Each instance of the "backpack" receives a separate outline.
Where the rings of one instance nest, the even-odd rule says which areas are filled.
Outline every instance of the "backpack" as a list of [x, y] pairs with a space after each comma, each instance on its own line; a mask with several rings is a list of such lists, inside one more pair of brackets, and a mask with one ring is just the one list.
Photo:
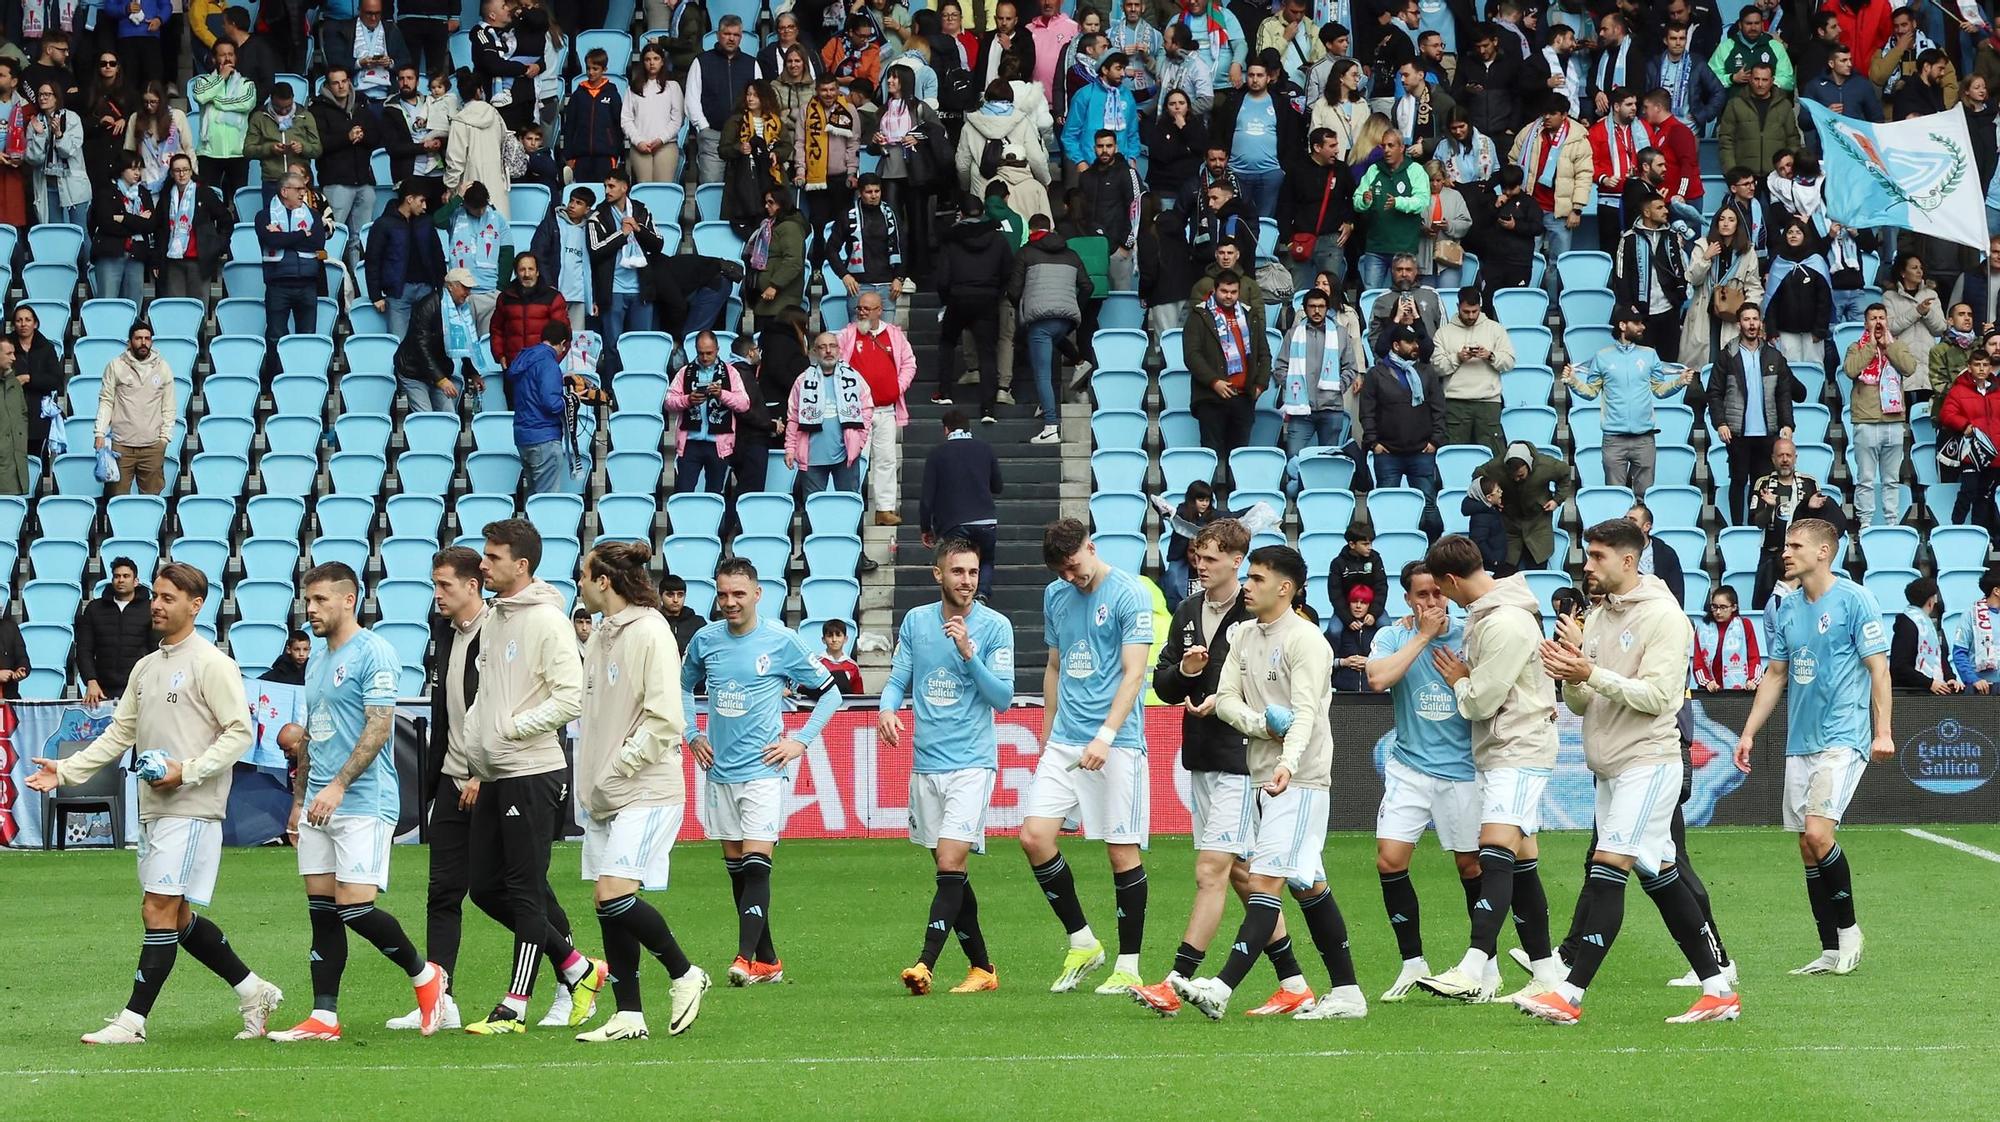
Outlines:
[[937, 104], [942, 112], [966, 113], [976, 111], [981, 103], [981, 92], [971, 71], [960, 67], [954, 67], [940, 74], [938, 87]]
[[503, 171], [510, 181], [516, 180], [525, 175], [528, 165], [528, 154], [515, 133], [511, 130], [502, 132], [501, 141], [501, 160]]
[[1002, 166], [1005, 152], [1005, 142], [998, 138], [989, 138], [985, 142], [980, 155], [978, 166], [979, 173], [982, 178], [991, 179], [998, 175]]

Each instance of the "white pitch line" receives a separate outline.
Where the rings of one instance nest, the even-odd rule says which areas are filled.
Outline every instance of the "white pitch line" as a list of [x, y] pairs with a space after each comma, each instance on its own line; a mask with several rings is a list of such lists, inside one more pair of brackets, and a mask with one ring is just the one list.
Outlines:
[[1501, 1050], [1488, 1048], [1449, 1050], [1423, 1049], [1348, 1049], [1289, 1051], [1025, 1054], [976, 1056], [952, 1055], [650, 1058], [564, 1061], [530, 1060], [519, 1063], [408, 1063], [355, 1065], [79, 1068], [30, 1068], [0, 1069], [0, 1078], [32, 1079], [54, 1077], [271, 1074], [315, 1074], [515, 1071], [523, 1067], [576, 1069], [675, 1066], [739, 1067], [780, 1065], [797, 1067], [899, 1065], [949, 1063], [965, 1064], [1124, 1063], [1161, 1060], [1173, 1062], [1207, 1060], [1533, 1058], [1544, 1061], [1562, 1055], [1591, 1056], [1724, 1055], [1739, 1059], [1746, 1052], [1778, 1054], [1953, 1053], [1985, 1049], [1985, 1045], [1952, 1042], [1932, 1044], [1831, 1044], [1674, 1048], [1608, 1047], [1551, 1053], [1548, 1049]]
[[1945, 846], [2000, 865], [2000, 854], [1957, 839], [1916, 828], [1906, 828], [1902, 831], [1910, 836]]

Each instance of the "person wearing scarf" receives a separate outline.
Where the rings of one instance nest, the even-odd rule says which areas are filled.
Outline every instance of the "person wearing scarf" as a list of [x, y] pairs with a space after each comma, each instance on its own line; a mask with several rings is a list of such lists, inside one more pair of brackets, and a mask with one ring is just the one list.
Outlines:
[[[1928, 51], [1937, 49], [1937, 44], [1924, 32], [1916, 27], [1915, 9], [1905, 8], [1897, 11], [1892, 18], [1892, 33], [1869, 61], [1869, 77], [1880, 90], [1883, 101], [1886, 106], [1905, 82], [1918, 80], [1921, 67], [1920, 58]], [[1946, 104], [1953, 104], [1956, 100], [1957, 78], [1948, 65], [1947, 74], [1950, 91], [1946, 96]]]
[[[1929, 351], [1926, 362], [1934, 411], [1940, 407], [1952, 384], [1965, 369], [1972, 351], [1981, 344], [1973, 324], [1973, 312], [1970, 304], [1959, 302], [1950, 307], [1945, 332]], [[1912, 391], [1913, 396], [1922, 392], [1920, 387]]]
[[1186, 26], [1193, 37], [1196, 57], [1205, 62], [1211, 76], [1213, 88], [1240, 87], [1250, 45], [1237, 18], [1221, 0], [1180, 0], [1180, 12], [1167, 27]]
[[[1263, 393], [1272, 369], [1262, 319], [1240, 299], [1242, 280], [1233, 270], [1218, 273], [1211, 291], [1189, 314], [1184, 341], [1184, 355], [1194, 385], [1191, 404], [1203, 446], [1215, 452], [1219, 462], [1225, 464], [1230, 450], [1247, 445], [1255, 413], [1255, 401]], [[1218, 469], [1218, 488], [1226, 491], [1227, 468]]]
[[896, 324], [896, 304], [902, 292], [903, 241], [894, 209], [883, 202], [883, 181], [873, 173], [861, 176], [853, 202], [835, 230], [828, 262], [845, 287], [850, 301], [857, 301], [863, 291], [875, 292], [882, 297], [885, 321]]
[[812, 360], [794, 383], [787, 403], [784, 449], [787, 468], [805, 473], [807, 494], [830, 490], [860, 493], [858, 460], [868, 447], [876, 408], [865, 379], [840, 359], [840, 341], [833, 332], [823, 332], [813, 341]]
[[1349, 422], [1343, 399], [1357, 384], [1361, 371], [1356, 350], [1330, 311], [1328, 294], [1315, 288], [1304, 295], [1301, 316], [1286, 337], [1286, 358], [1279, 393], [1279, 412], [1282, 418], [1282, 445], [1289, 459], [1295, 459], [1308, 447], [1344, 447]]
[[1712, 593], [1706, 619], [1696, 626], [1693, 672], [1697, 685], [1708, 692], [1751, 690], [1758, 685], [1762, 675], [1761, 654], [1755, 630], [1748, 618], [1739, 614], [1735, 590], [1723, 586]]
[[[1570, 116], [1580, 119], [1584, 117], [1584, 98], [1587, 80], [1580, 56], [1575, 51], [1577, 41], [1573, 30], [1565, 26], [1558, 25], [1550, 30], [1549, 42], [1539, 50], [1539, 65], [1544, 87], [1562, 96], [1567, 103], [1567, 111]], [[1561, 79], [1558, 86], [1546, 86], [1546, 80]]]
[[1547, 284], [1553, 292], [1557, 284], [1556, 260], [1571, 247], [1574, 231], [1581, 224], [1582, 210], [1589, 196], [1591, 164], [1587, 130], [1571, 113], [1569, 100], [1561, 91], [1547, 91], [1538, 115], [1520, 133], [1511, 152], [1512, 162], [1524, 169], [1524, 188], [1541, 210], [1544, 237], [1542, 251], [1549, 264]]
[[696, 360], [675, 372], [665, 399], [665, 412], [681, 416], [676, 428], [676, 493], [700, 490], [719, 495], [724, 492], [730, 458], [734, 453], [737, 433], [736, 416], [750, 410], [751, 402], [738, 367], [721, 359], [719, 343], [713, 331], [702, 330], [695, 339]]
[[1128, 86], [1137, 102], [1148, 105], [1159, 84], [1154, 76], [1167, 50], [1163, 33], [1146, 15], [1146, 0], [1121, 0], [1120, 17], [1111, 19], [1105, 30], [1111, 49], [1128, 56]]
[[114, 180], [109, 191], [101, 192], [93, 203], [97, 235], [93, 242], [94, 296], [102, 298], [126, 297], [136, 303], [143, 302], [143, 283], [146, 262], [151, 258], [150, 244], [158, 226], [153, 194], [142, 184], [143, 166], [137, 153], [126, 153], [120, 175]]
[[1892, 686], [1907, 691], [1941, 696], [1964, 691], [1954, 657], [1949, 657], [1938, 618], [1941, 608], [1941, 598], [1935, 579], [1920, 577], [1909, 582], [1903, 591], [1908, 605], [1893, 621], [1889, 663]]
[[1360, 386], [1359, 403], [1362, 448], [1372, 452], [1371, 468], [1376, 487], [1411, 485], [1420, 488], [1426, 497], [1422, 520], [1434, 533], [1442, 527], [1435, 506], [1439, 483], [1435, 452], [1444, 442], [1446, 405], [1436, 370], [1429, 364], [1416, 361], [1425, 338], [1415, 325], [1400, 324], [1387, 331], [1381, 358], [1365, 373]]
[[832, 75], [824, 75], [816, 82], [815, 95], [803, 108], [794, 131], [795, 184], [802, 189], [813, 229], [821, 229], [847, 208], [852, 190], [858, 181], [858, 116]]
[[1862, 527], [1896, 522], [1902, 514], [1900, 477], [1904, 460], [1904, 442], [1908, 429], [1909, 408], [1903, 380], [1917, 372], [1916, 360], [1909, 350], [1889, 332], [1886, 310], [1879, 304], [1868, 307], [1861, 336], [1849, 349], [1842, 365], [1854, 383], [1849, 396], [1848, 436], [1857, 468], [1855, 510]]
[[1803, 225], [1788, 221], [1776, 238], [1765, 286], [1764, 314], [1768, 329], [1787, 361], [1816, 363], [1823, 362], [1823, 342], [1830, 331], [1832, 309], [1830, 273], [1825, 258], [1811, 250]]
[[1635, 91], [1621, 86], [1608, 93], [1609, 113], [1588, 129], [1598, 199], [1598, 226], [1600, 249], [1606, 252], [1616, 252], [1621, 235], [1636, 221], [1638, 216], [1623, 214], [1621, 198], [1627, 180], [1638, 174], [1640, 165], [1639, 153], [1652, 147], [1645, 125], [1638, 117], [1638, 97]]
[[1462, 110], [1454, 111], [1446, 128], [1446, 135], [1437, 145], [1435, 157], [1445, 167], [1447, 184], [1472, 194], [1491, 184], [1502, 163], [1494, 141], [1472, 125]]
[[1664, 198], [1654, 194], [1639, 205], [1634, 224], [1616, 243], [1612, 287], [1619, 303], [1634, 306], [1645, 316], [1645, 339], [1670, 363], [1678, 359], [1682, 310], [1689, 287], [1686, 277], [1687, 253], [1676, 233], [1667, 227], [1668, 205]]
[[1961, 621], [1952, 638], [1951, 663], [1959, 678], [1972, 693], [1989, 694], [2000, 680], [2000, 636], [1996, 636], [1996, 625], [2000, 625], [2000, 571], [1989, 569], [1979, 579], [1980, 598], [1961, 613]]

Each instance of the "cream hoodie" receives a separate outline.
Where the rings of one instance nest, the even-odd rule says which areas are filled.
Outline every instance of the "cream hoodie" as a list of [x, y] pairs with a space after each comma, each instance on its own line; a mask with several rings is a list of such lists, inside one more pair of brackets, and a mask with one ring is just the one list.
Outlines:
[[467, 717], [466, 755], [472, 774], [482, 782], [562, 771], [566, 766], [557, 731], [581, 713], [582, 670], [580, 657], [561, 593], [544, 581], [534, 580], [516, 595], [495, 598], [481, 633], [479, 689]]
[[[1332, 650], [1322, 631], [1295, 612], [1289, 612], [1269, 625], [1251, 619], [1231, 628], [1228, 662], [1219, 680], [1216, 714], [1231, 727], [1248, 737], [1247, 760], [1254, 785], [1268, 784], [1281, 764], [1292, 772], [1290, 787], [1329, 791], [1333, 742], [1330, 729]], [[1281, 742], [1267, 737], [1266, 708], [1273, 703], [1290, 709], [1295, 719]]]
[[1596, 667], [1583, 685], [1564, 683], [1562, 696], [1571, 710], [1583, 716], [1583, 738], [1587, 765], [1599, 777], [1611, 778], [1633, 768], [1680, 761], [1678, 713], [1685, 701], [1693, 628], [1669, 589], [1655, 576], [1645, 575], [1629, 593], [1609, 596], [1585, 618], [1583, 653]]
[[591, 635], [584, 656], [582, 719], [576, 747], [575, 775], [577, 804], [595, 819], [604, 820], [631, 806], [680, 805], [685, 799], [681, 754], [683, 731], [680, 656], [669, 624], [656, 608], [631, 605], [600, 622]]
[[59, 761], [57, 775], [63, 785], [79, 783], [129, 750], [164, 750], [182, 765], [182, 786], [170, 792], [159, 792], [146, 783], [139, 784], [139, 808], [142, 821], [179, 817], [218, 821], [225, 818], [234, 764], [253, 742], [241, 668], [198, 632], [175, 645], [164, 645], [139, 660], [114, 711], [111, 725], [91, 744]]
[[1471, 724], [1475, 764], [1480, 772], [1513, 767], [1549, 768], [1554, 765], [1558, 749], [1553, 684], [1545, 673], [1538, 648], [1543, 639], [1538, 603], [1524, 576], [1517, 574], [1500, 581], [1469, 607], [1464, 649], [1471, 675], [1454, 686], [1460, 710]]

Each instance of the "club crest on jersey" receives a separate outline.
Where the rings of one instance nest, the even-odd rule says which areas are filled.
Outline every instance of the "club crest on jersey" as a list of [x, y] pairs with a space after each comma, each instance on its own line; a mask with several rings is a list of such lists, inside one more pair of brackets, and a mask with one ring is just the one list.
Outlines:
[[606, 668], [606, 675], [608, 683], [615, 686], [618, 680], [620, 672], [617, 663], [609, 663]]
[[1635, 639], [1634, 633], [1629, 628], [1620, 634], [1619, 643], [1621, 651], [1629, 651]]
[[1100, 626], [1104, 625], [1107, 621], [1109, 616], [1109, 610], [1108, 605], [1101, 604], [1096, 607], [1094, 617], [1095, 625]]
[[510, 663], [516, 659], [518, 652], [518, 641], [510, 639], [504, 650], [503, 655], [505, 661]]
[[182, 688], [185, 684], [187, 679], [186, 671], [176, 671], [171, 677], [169, 683], [169, 688], [175, 690]]
[[757, 656], [755, 660], [755, 672], [760, 676], [768, 673], [771, 666], [771, 659], [769, 653], [764, 653]]
[[1830, 613], [1821, 613], [1816, 622], [1817, 631], [1821, 634], [1825, 634], [1829, 631], [1831, 623]]
[[332, 683], [337, 688], [345, 683], [347, 667], [344, 662], [335, 666], [332, 675]]

